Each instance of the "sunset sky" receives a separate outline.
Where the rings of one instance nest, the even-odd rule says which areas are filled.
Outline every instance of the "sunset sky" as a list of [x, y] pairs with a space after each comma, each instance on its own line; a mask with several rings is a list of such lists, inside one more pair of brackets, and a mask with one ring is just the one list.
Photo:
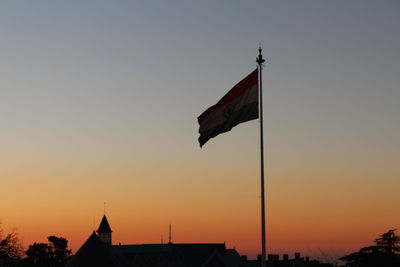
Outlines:
[[400, 228], [400, 1], [359, 0], [247, 1], [234, 0], [176, 1], [110, 1], [102, 0], [80, 1], [37, 1], [7, 0], [0, 2], [0, 218], [6, 231], [16, 228], [25, 245], [45, 241], [50, 234], [66, 237], [75, 253], [99, 223], [103, 214], [103, 202], [113, 233], [113, 243], [159, 243], [168, 239], [168, 223], [173, 225], [173, 242], [223, 242], [252, 257], [260, 252], [260, 197], [258, 120], [247, 122], [209, 141], [203, 148], [199, 149], [197, 117], [256, 67], [257, 48], [261, 43], [267, 61], [264, 73], [264, 96], [267, 220], [267, 253], [291, 253], [298, 251], [313, 256], [339, 256], [370, 244], [379, 235], [390, 229]]

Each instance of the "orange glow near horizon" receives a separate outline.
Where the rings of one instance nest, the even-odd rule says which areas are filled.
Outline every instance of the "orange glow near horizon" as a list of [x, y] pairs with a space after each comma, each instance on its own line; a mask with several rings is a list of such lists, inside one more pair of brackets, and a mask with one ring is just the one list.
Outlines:
[[[102, 215], [102, 202], [107, 201], [107, 216], [113, 231], [113, 243], [131, 244], [152, 243], [168, 242], [168, 224], [172, 224], [174, 243], [220, 243], [225, 242], [228, 248], [234, 247], [242, 254], [246, 254], [253, 258], [260, 252], [260, 236], [258, 179], [248, 180], [247, 176], [258, 177], [255, 168], [243, 170], [240, 166], [233, 167], [228, 171], [223, 171], [223, 167], [203, 170], [190, 164], [178, 171], [175, 167], [164, 163], [156, 170], [138, 167], [136, 172], [118, 173], [118, 167], [109, 166], [98, 172], [89, 172], [79, 169], [74, 171], [65, 169], [41, 171], [37, 169], [10, 170], [9, 175], [13, 174], [20, 179], [27, 177], [36, 180], [27, 191], [2, 196], [2, 201], [14, 204], [2, 206], [3, 226], [16, 227], [26, 247], [34, 242], [45, 242], [47, 236], [54, 235], [66, 237], [71, 248], [76, 252], [93, 230], [97, 229]], [[341, 172], [332, 172], [322, 180], [313, 179], [313, 188], [300, 182], [311, 175], [306, 170], [303, 177], [299, 171], [296, 175], [298, 183], [287, 186], [287, 179], [291, 176], [290, 171], [282, 172], [270, 167], [267, 185], [267, 243], [268, 253], [292, 253], [299, 251], [312, 257], [321, 257], [322, 253], [337, 256], [353, 251], [370, 244], [379, 235], [387, 230], [397, 226], [387, 222], [400, 222], [398, 214], [393, 212], [391, 207], [384, 208], [382, 204], [396, 199], [395, 186], [385, 191], [378, 200], [372, 198], [376, 194], [379, 185], [372, 182], [363, 188], [363, 194], [357, 196], [352, 193], [361, 185], [345, 182], [345, 177], [340, 177]], [[16, 179], [7, 179], [6, 184], [10, 189], [16, 186]], [[63, 184], [61, 190], [59, 183], [51, 178], [56, 174], [62, 181], [70, 181]], [[188, 179], [191, 167], [196, 169], [196, 174]], [[48, 189], [42, 188], [45, 182]], [[334, 186], [341, 191], [332, 190]], [[162, 180], [159, 175], [164, 173]], [[107, 178], [113, 176], [113, 181]], [[346, 183], [346, 188], [341, 186]]]
[[[370, 227], [356, 228], [340, 225], [340, 219], [331, 222], [331, 227], [322, 225], [310, 218], [313, 223], [296, 220], [297, 227], [293, 227], [293, 220], [282, 223], [270, 223], [268, 226], [267, 239], [268, 253], [281, 254], [285, 253], [292, 254], [299, 251], [308, 256], [319, 257], [324, 253], [330, 256], [339, 256], [370, 244], [380, 234], [387, 230], [383, 227], [372, 232]], [[229, 218], [212, 221], [199, 214], [198, 216], [178, 218], [172, 221], [173, 243], [226, 243], [227, 248], [236, 248], [240, 253], [254, 258], [260, 251], [259, 232], [259, 227], [248, 227], [248, 225], [258, 226], [258, 220], [252, 219], [240, 219], [233, 223]], [[26, 247], [34, 242], [47, 242], [46, 237], [50, 235], [63, 236], [69, 240], [69, 246], [75, 253], [86, 240], [93, 230], [97, 229], [101, 216], [96, 216], [94, 229], [92, 220], [88, 218], [87, 213], [79, 214], [75, 212], [61, 216], [54, 215], [59, 219], [52, 218], [44, 223], [37, 213], [37, 221], [30, 219], [30, 225], [20, 224], [17, 230]], [[135, 244], [160, 243], [162, 238], [165, 244], [168, 239], [168, 221], [156, 216], [152, 218], [144, 218], [124, 216], [111, 211], [107, 216], [113, 230], [113, 244]], [[83, 222], [77, 219], [73, 220], [73, 216], [84, 218]], [[248, 216], [249, 212], [242, 212], [241, 216]], [[254, 208], [249, 210], [255, 212]]]

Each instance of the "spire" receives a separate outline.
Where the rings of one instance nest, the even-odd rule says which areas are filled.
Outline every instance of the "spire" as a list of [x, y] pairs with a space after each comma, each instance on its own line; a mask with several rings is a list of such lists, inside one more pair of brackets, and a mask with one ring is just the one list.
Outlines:
[[111, 245], [112, 243], [112, 231], [105, 215], [104, 215], [97, 231], [98, 236], [103, 243], [107, 245]]
[[112, 231], [109, 224], [107, 219], [105, 215], [104, 215], [102, 219], [98, 229], [97, 232], [98, 234], [103, 233], [111, 233]]

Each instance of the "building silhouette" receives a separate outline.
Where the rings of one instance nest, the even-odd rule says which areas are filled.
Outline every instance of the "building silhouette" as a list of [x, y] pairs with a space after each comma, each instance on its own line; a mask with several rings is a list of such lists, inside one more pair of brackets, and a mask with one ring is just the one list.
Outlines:
[[246, 262], [237, 252], [235, 249], [227, 249], [224, 243], [187, 243], [181, 244], [169, 242], [165, 244], [117, 245], [112, 245], [112, 231], [105, 214], [96, 232], [94, 231], [87, 240], [67, 264], [66, 267], [86, 267], [90, 266], [97, 267], [141, 267], [154, 266], [187, 267], [191, 266], [196, 267], [211, 267], [215, 266], [228, 267], [240, 267]]
[[[171, 235], [168, 243], [164, 244], [116, 245], [112, 245], [112, 231], [105, 214], [96, 232], [94, 231], [67, 264], [66, 267], [154, 267], [257, 267], [261, 266], [260, 258], [256, 260], [247, 260], [247, 256], [240, 256], [238, 252], [234, 249], [227, 249], [224, 243], [175, 243], [171, 242]], [[318, 263], [318, 261], [301, 258], [300, 254], [296, 254], [294, 259], [290, 259], [286, 253], [281, 261], [278, 255], [269, 255], [267, 263], [267, 267], [294, 267], [333, 266]]]

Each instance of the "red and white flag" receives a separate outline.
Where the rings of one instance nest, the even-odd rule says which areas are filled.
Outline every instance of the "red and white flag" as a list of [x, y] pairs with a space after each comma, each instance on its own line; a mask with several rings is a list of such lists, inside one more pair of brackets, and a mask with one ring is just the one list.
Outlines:
[[256, 69], [232, 88], [229, 92], [218, 101], [219, 102], [205, 111], [198, 117], [200, 137], [198, 139], [201, 147], [210, 139], [222, 133], [230, 131], [235, 126], [241, 123], [258, 118], [259, 114], [258, 109], [258, 73]]

